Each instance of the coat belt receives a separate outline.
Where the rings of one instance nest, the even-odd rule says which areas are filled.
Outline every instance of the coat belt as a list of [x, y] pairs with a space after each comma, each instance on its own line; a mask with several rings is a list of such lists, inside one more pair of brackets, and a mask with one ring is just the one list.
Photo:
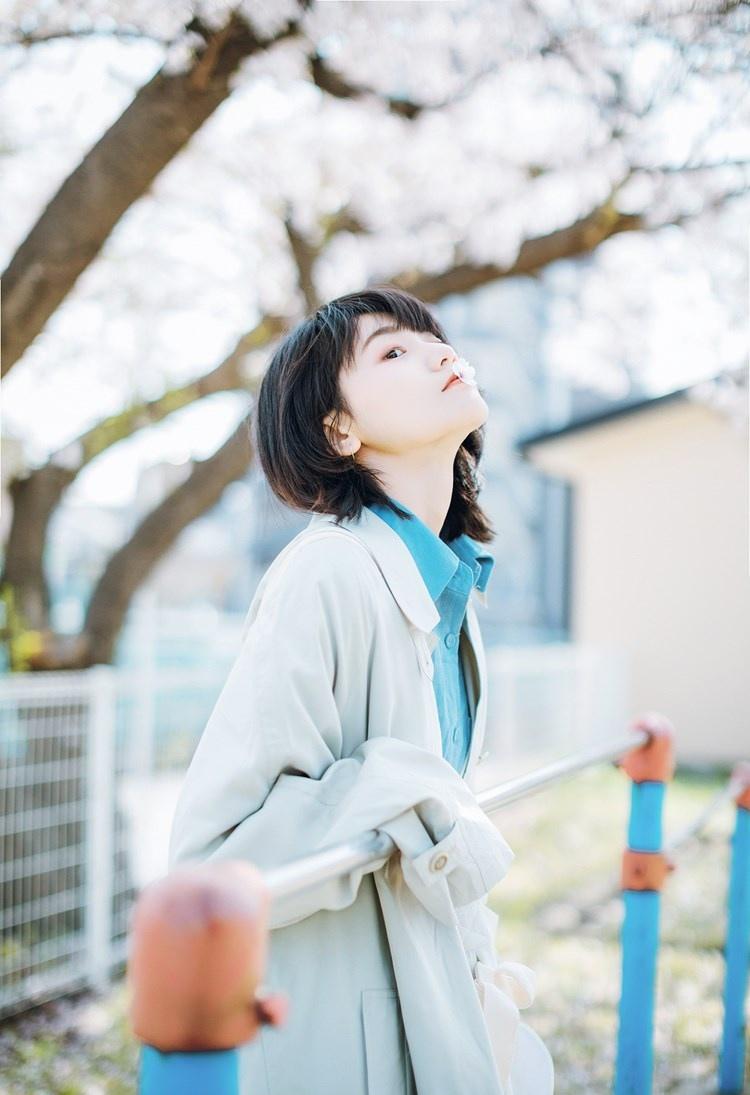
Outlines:
[[513, 1095], [510, 1075], [520, 1021], [519, 1009], [528, 1007], [534, 1001], [536, 988], [536, 973], [529, 967], [516, 961], [504, 960], [492, 966], [477, 959], [474, 970], [474, 978], [491, 1044], [494, 1060], [505, 1095]]

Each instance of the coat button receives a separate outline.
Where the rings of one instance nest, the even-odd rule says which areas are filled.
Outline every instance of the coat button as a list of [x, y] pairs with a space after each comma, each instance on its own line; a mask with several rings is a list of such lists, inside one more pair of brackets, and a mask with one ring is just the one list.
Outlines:
[[447, 862], [447, 857], [445, 853], [439, 853], [432, 857], [430, 864], [430, 870], [439, 871], [443, 869]]

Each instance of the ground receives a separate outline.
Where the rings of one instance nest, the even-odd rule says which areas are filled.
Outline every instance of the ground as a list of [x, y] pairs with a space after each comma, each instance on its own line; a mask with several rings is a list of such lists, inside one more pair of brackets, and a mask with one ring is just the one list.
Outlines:
[[[620, 770], [607, 763], [502, 809], [494, 818], [516, 855], [507, 875], [490, 896], [500, 919], [497, 948], [502, 957], [527, 963], [537, 974], [536, 1000], [521, 1016], [546, 1040], [556, 1064], [556, 1095], [606, 1095], [611, 1089], [616, 1042], [622, 909], [617, 887], [629, 805], [629, 782]], [[724, 802], [701, 833], [675, 854], [676, 869], [668, 876], [661, 904], [661, 943], [656, 992], [654, 1095], [708, 1095], [715, 1092], [722, 1019], [723, 943], [725, 929], [729, 844], [734, 821], [733, 804]], [[129, 1095], [135, 1091], [138, 1050], [127, 1029], [127, 987], [121, 978], [104, 996], [88, 993], [38, 1008], [0, 1026], [0, 1092], [4, 1095]], [[679, 771], [666, 796], [665, 831], [668, 837], [689, 823], [721, 788], [722, 778]]]

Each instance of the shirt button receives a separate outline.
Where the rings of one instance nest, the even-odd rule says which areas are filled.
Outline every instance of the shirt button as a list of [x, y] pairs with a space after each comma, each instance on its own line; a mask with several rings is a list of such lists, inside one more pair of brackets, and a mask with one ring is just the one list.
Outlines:
[[444, 853], [440, 853], [432, 857], [430, 864], [430, 869], [434, 871], [439, 871], [443, 870], [447, 862], [447, 857]]
[[446, 635], [444, 642], [446, 646], [450, 649], [454, 647], [456, 643], [456, 636], [453, 632]]

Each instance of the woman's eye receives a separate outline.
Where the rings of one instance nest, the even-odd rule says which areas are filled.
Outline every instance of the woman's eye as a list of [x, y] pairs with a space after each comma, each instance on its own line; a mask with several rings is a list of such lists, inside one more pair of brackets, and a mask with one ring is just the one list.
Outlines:
[[[398, 347], [393, 347], [387, 351], [383, 358], [383, 360], [389, 359], [389, 355], [395, 351], [393, 350], [399, 349], [404, 350], [404, 348], [397, 346]], [[445, 343], [441, 343], [441, 340], [436, 340], [437, 343], [443, 344]]]

